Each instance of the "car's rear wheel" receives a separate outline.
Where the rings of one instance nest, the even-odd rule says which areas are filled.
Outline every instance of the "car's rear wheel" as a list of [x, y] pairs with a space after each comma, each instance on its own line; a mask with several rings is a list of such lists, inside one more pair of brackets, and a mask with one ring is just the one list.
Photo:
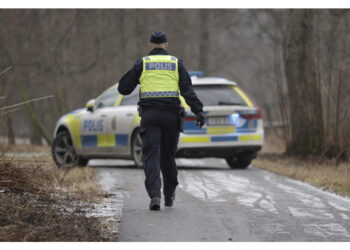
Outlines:
[[73, 141], [72, 140], [69, 133], [67, 131], [63, 131], [58, 134], [55, 138], [52, 145], [52, 154], [54, 161], [59, 168], [71, 168], [77, 165], [79, 165], [79, 158], [77, 154], [73, 145]]
[[226, 160], [227, 164], [233, 169], [243, 169], [249, 167], [249, 166], [253, 159], [245, 156], [229, 156], [231, 157], [227, 157]]
[[140, 137], [139, 129], [137, 129], [134, 133], [132, 138], [131, 149], [132, 154], [135, 164], [136, 167], [141, 168], [143, 167], [143, 161], [142, 146], [141, 135]]

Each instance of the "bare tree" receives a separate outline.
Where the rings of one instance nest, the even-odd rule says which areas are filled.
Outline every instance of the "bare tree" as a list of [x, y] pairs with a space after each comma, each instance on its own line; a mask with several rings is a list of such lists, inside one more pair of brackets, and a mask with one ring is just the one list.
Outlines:
[[317, 80], [315, 59], [314, 20], [314, 14], [313, 10], [289, 10], [289, 17], [288, 29], [284, 45], [284, 56], [289, 99], [290, 103], [290, 112], [291, 140], [287, 149], [288, 154], [306, 155], [315, 154], [322, 152], [324, 137], [322, 118], [322, 111], [321, 94], [319, 84]]
[[[118, 80], [123, 73], [138, 59], [147, 52], [147, 44], [150, 32], [157, 30], [165, 31], [169, 36], [170, 47], [169, 52], [183, 59], [188, 70], [205, 70], [209, 75], [226, 77], [235, 81], [253, 97], [259, 105], [270, 109], [269, 116], [271, 120], [283, 121], [284, 126], [290, 121], [291, 131], [285, 127], [286, 143], [289, 144], [288, 153], [295, 154], [319, 154], [329, 157], [337, 157], [350, 149], [349, 130], [350, 115], [347, 108], [350, 104], [350, 30], [349, 25], [350, 15], [347, 10], [269, 10], [173, 9], [159, 10], [145, 9], [83, 10], [38, 10], [0, 10], [0, 97], [7, 96], [0, 100], [2, 105], [19, 102], [28, 98], [53, 94], [56, 98], [48, 100], [44, 103], [34, 103], [17, 111], [15, 116], [10, 113], [3, 116], [2, 122], [13, 128], [13, 134], [1, 129], [2, 135], [29, 136], [35, 141], [40, 142], [42, 137], [49, 138], [59, 117], [69, 111], [83, 106], [87, 100], [95, 97]], [[10, 71], [5, 71], [9, 65], [13, 66]]]
[[207, 9], [201, 9], [200, 12], [200, 26], [199, 51], [199, 62], [200, 68], [201, 70], [210, 73], [208, 72], [209, 56], [209, 43], [210, 45], [209, 36], [209, 25], [210, 11]]

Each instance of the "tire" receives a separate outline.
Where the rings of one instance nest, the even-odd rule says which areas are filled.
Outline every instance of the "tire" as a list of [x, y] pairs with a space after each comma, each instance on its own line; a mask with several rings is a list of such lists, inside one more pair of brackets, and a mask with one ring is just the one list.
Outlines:
[[78, 165], [79, 159], [78, 155], [77, 155], [71, 138], [69, 133], [67, 131], [63, 131], [58, 134], [55, 138], [53, 142], [51, 150], [52, 152], [52, 156], [55, 163], [59, 168], [71, 168], [77, 165]]
[[80, 167], [84, 167], [88, 165], [89, 159], [84, 157], [78, 156], [78, 160], [77, 165]]
[[233, 156], [231, 157], [227, 157], [226, 160], [227, 163], [231, 169], [245, 169], [251, 164], [252, 160], [251, 158], [247, 158], [242, 156]]
[[138, 128], [133, 134], [131, 144], [131, 151], [133, 159], [137, 168], [142, 168], [144, 167], [143, 160], [142, 147], [142, 143], [140, 133]]

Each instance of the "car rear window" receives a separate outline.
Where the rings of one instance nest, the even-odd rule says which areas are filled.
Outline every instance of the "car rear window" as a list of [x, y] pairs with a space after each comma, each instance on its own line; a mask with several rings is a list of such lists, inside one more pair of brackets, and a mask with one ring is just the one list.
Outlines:
[[247, 106], [247, 105], [240, 95], [229, 85], [196, 85], [198, 86], [193, 86], [196, 93], [199, 98], [205, 106], [230, 105], [234, 105]]

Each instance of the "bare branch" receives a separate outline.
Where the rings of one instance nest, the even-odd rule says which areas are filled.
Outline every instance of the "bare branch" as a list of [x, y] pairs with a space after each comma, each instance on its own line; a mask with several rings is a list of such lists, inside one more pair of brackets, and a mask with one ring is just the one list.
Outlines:
[[16, 107], [18, 108], [15, 108], [11, 110], [4, 112], [0, 114], [0, 118], [2, 116], [8, 115], [7, 114], [15, 112], [19, 110], [20, 108], [21, 107]]
[[1, 76], [7, 72], [12, 69], [12, 66], [8, 66], [7, 68], [0, 72], [0, 76]]
[[52, 98], [55, 96], [53, 95], [49, 95], [51, 96], [47, 96], [38, 98], [31, 99], [17, 104], [6, 106], [0, 107], [0, 110], [10, 109], [18, 107], [22, 105], [37, 101], [45, 100], [46, 99]]

